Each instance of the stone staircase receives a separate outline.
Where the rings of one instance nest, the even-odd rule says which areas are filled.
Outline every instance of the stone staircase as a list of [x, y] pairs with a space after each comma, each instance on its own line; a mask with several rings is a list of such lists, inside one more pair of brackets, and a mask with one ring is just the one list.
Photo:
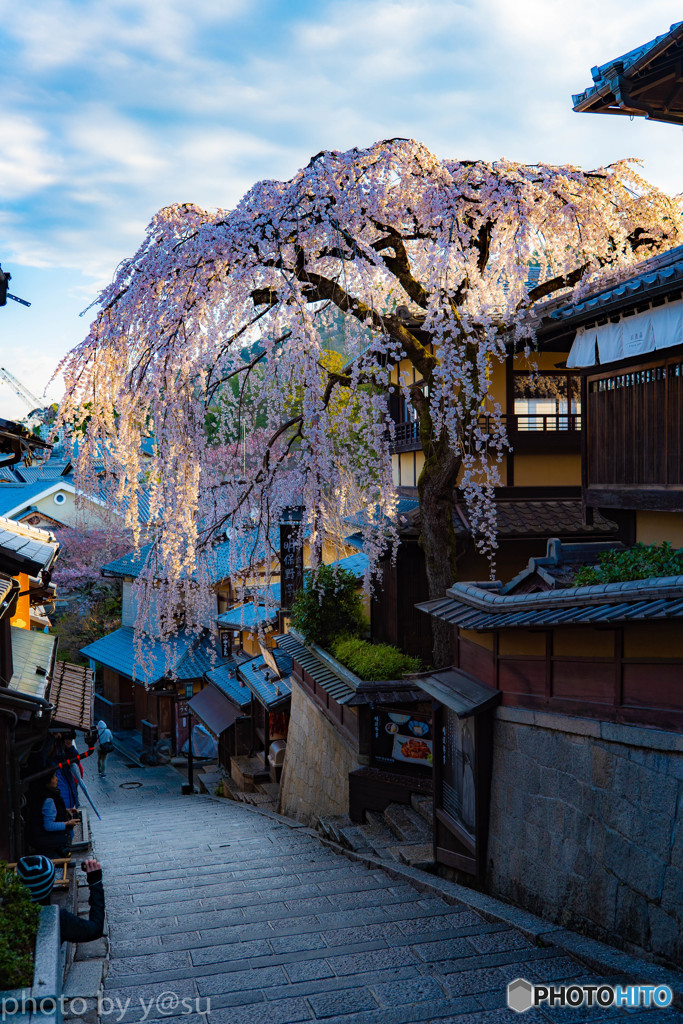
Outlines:
[[[212, 787], [204, 786], [203, 791], [213, 795], [217, 793], [229, 799], [272, 811], [277, 813], [279, 802], [279, 794], [280, 788], [279, 784], [271, 782], [259, 782], [254, 784], [254, 792], [248, 792], [240, 789], [232, 778], [224, 772], [219, 779], [211, 779]], [[199, 781], [200, 790], [203, 786], [203, 781], [200, 774]]]
[[376, 811], [365, 811], [365, 822], [355, 824], [347, 815], [319, 817], [314, 821], [315, 827], [325, 838], [346, 849], [387, 861], [391, 860], [427, 871], [434, 871], [432, 811], [431, 799], [413, 793], [410, 805], [395, 803], [390, 803], [383, 813]]

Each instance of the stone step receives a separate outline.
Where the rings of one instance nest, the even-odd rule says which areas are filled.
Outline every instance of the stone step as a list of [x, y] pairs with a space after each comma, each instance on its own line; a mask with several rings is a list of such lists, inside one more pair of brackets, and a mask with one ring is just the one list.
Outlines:
[[223, 774], [216, 770], [198, 772], [197, 779], [198, 785], [201, 792], [211, 795], [215, 794], [218, 787], [222, 782]]
[[410, 799], [411, 806], [429, 825], [433, 829], [433, 801], [432, 797], [422, 795], [413, 792]]
[[98, 996], [102, 984], [104, 960], [98, 959], [83, 961], [76, 961], [71, 964], [65, 982], [63, 992], [64, 996], [71, 999], [80, 998], [94, 998]]
[[362, 826], [352, 825], [347, 827], [343, 827], [339, 829], [341, 845], [348, 849], [358, 853], [369, 853], [374, 852], [368, 838], [363, 831]]
[[391, 803], [386, 808], [383, 816], [386, 824], [393, 834], [403, 844], [417, 844], [431, 841], [432, 832], [431, 828], [420, 814], [411, 807], [403, 804]]
[[341, 833], [343, 829], [351, 827], [352, 824], [349, 817], [345, 815], [330, 815], [323, 817], [318, 816], [317, 823], [317, 829], [326, 838], [340, 845], [344, 845]]
[[376, 856], [382, 859], [398, 859], [391, 851], [396, 845], [396, 837], [388, 827], [383, 815], [375, 811], [365, 811], [366, 822], [359, 826]]
[[277, 802], [279, 800], [280, 790], [280, 786], [278, 783], [270, 782], [257, 783], [257, 792], [261, 792], [266, 794], [273, 800]]
[[396, 848], [399, 861], [413, 867], [423, 870], [433, 870], [435, 865], [433, 844], [429, 843], [421, 843], [423, 844], [402, 845]]

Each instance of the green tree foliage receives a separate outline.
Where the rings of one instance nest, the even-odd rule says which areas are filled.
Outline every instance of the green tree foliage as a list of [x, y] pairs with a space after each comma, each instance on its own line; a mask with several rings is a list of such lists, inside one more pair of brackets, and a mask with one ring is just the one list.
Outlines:
[[683, 575], [683, 551], [674, 549], [669, 542], [664, 542], [660, 545], [646, 545], [638, 543], [629, 549], [620, 551], [615, 549], [602, 552], [599, 556], [597, 565], [586, 565], [579, 568], [574, 578], [574, 586], [580, 586], [633, 581], [647, 578]]
[[50, 633], [59, 637], [57, 658], [61, 660], [82, 664], [87, 662], [79, 652], [82, 648], [121, 627], [122, 601], [120, 595], [111, 589], [90, 597], [83, 596], [81, 600], [71, 600], [66, 611], [56, 617]]
[[372, 681], [399, 679], [406, 674], [419, 672], [421, 668], [420, 660], [405, 654], [395, 647], [383, 644], [375, 644], [359, 638], [347, 637], [338, 637], [332, 646], [332, 652], [335, 658], [363, 680]]
[[317, 569], [306, 576], [303, 588], [298, 591], [294, 602], [291, 623], [294, 629], [301, 633], [307, 643], [313, 642], [328, 649], [339, 634], [356, 636], [367, 629], [367, 623], [355, 576], [344, 568], [321, 564]]
[[29, 890], [5, 864], [0, 861], [0, 990], [31, 987], [33, 977], [33, 957], [40, 913], [39, 907], [32, 902]]

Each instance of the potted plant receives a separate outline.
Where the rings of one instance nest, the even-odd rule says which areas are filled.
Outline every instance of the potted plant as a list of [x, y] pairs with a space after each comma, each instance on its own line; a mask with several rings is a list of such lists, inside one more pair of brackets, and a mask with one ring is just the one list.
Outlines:
[[61, 1024], [61, 974], [59, 910], [56, 906], [39, 906], [31, 901], [30, 893], [7, 865], [0, 863], [0, 986], [0, 1002], [6, 1015], [21, 1016], [23, 1020], [33, 1019], [57, 1024]]

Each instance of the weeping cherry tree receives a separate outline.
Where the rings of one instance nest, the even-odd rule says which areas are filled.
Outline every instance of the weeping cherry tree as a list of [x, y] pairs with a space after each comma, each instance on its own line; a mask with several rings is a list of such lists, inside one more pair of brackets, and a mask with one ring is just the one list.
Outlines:
[[[320, 550], [330, 513], [360, 517], [372, 566], [397, 539], [391, 524], [396, 505], [391, 463], [392, 424], [388, 415], [388, 395], [397, 388], [416, 415], [425, 461], [419, 480], [421, 533], [430, 597], [441, 597], [456, 578], [453, 487], [462, 487], [480, 546], [490, 552], [495, 546], [494, 486], [505, 442], [501, 413], [490, 392], [492, 364], [512, 347], [534, 349], [534, 304], [560, 293], [579, 295], [606, 274], [618, 279], [636, 262], [681, 241], [680, 206], [637, 176], [627, 161], [589, 172], [570, 166], [439, 159], [418, 142], [394, 139], [346, 152], [320, 152], [288, 182], [264, 181], [255, 185], [232, 211], [208, 212], [190, 204], [169, 206], [156, 214], [137, 253], [119, 267], [113, 282], [100, 296], [100, 311], [85, 341], [70, 353], [63, 366], [67, 387], [60, 420], [82, 433], [79, 473], [86, 478], [90, 456], [102, 452], [133, 530], [137, 528], [136, 495], [141, 481], [140, 440], [152, 430], [156, 442], [148, 475], [153, 515], [159, 519], [154, 575], [167, 583], [169, 630], [174, 620], [173, 602], [202, 592], [199, 565], [206, 564], [217, 530], [250, 545], [268, 572], [275, 567], [274, 529], [287, 505], [302, 504], [314, 552]], [[342, 323], [347, 362], [328, 358], [330, 313]], [[436, 628], [434, 662], [448, 661], [448, 635]], [[219, 407], [224, 427], [207, 431], [207, 410]], [[391, 371], [402, 362], [417, 371], [396, 381]], [[532, 263], [541, 270], [532, 287], [528, 279]]]

